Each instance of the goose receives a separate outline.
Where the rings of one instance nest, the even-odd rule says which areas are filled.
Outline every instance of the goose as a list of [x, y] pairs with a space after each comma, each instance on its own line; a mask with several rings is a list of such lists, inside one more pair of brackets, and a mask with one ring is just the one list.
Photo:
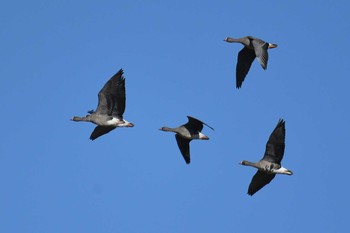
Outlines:
[[244, 160], [240, 162], [241, 165], [254, 167], [258, 169], [258, 170], [252, 179], [248, 189], [248, 194], [252, 196], [258, 191], [273, 180], [276, 174], [281, 174], [292, 175], [293, 172], [281, 166], [281, 161], [283, 157], [284, 153], [285, 145], [285, 121], [282, 119], [280, 119], [276, 127], [273, 132], [272, 132], [266, 145], [266, 149], [264, 155], [262, 159], [256, 163]]
[[230, 43], [240, 43], [244, 45], [243, 49], [238, 53], [238, 58], [236, 68], [236, 88], [241, 88], [243, 82], [249, 70], [254, 59], [257, 58], [263, 69], [266, 70], [267, 66], [268, 58], [268, 54], [267, 49], [275, 48], [279, 45], [266, 42], [260, 39], [249, 36], [240, 38], [236, 38], [227, 37], [223, 40]]
[[188, 164], [190, 163], [190, 150], [189, 145], [191, 141], [191, 140], [195, 139], [202, 140], [209, 140], [209, 137], [200, 132], [203, 128], [203, 124], [209, 127], [210, 129], [214, 130], [212, 127], [201, 121], [193, 117], [189, 116], [187, 116], [188, 120], [189, 121], [185, 124], [175, 128], [170, 128], [165, 126], [161, 128], [160, 129], [160, 130], [168, 132], [172, 132], [176, 133], [175, 136], [178, 146], [183, 157], [187, 165]]
[[89, 115], [83, 117], [75, 116], [70, 120], [78, 122], [81, 121], [89, 122], [93, 123], [97, 125], [91, 135], [89, 139], [93, 140], [109, 132], [117, 127], [132, 127], [135, 125], [123, 119], [123, 114], [125, 110], [125, 104], [126, 100], [125, 93], [125, 79], [123, 75], [123, 70], [121, 69], [108, 80], [98, 94], [98, 105], [96, 111], [92, 110], [88, 111]]

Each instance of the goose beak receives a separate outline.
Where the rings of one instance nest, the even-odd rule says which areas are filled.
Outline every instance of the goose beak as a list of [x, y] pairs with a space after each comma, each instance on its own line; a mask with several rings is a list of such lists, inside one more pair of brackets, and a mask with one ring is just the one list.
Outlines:
[[126, 126], [129, 127], [134, 127], [134, 124], [132, 123], [130, 123]]
[[231, 43], [234, 42], [233, 38], [227, 37], [223, 40], [226, 42], [227, 42]]

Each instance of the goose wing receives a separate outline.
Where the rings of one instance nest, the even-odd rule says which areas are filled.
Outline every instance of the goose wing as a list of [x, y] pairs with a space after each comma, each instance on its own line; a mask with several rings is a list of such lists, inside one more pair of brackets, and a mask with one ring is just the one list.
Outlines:
[[277, 125], [274, 130], [271, 134], [267, 143], [265, 153], [263, 159], [264, 160], [274, 163], [280, 164], [284, 154], [285, 146], [285, 121], [282, 119], [280, 119]]
[[96, 112], [100, 114], [105, 114], [111, 116], [116, 116], [121, 118], [125, 110], [125, 80], [123, 76], [123, 71], [121, 68], [116, 74], [111, 77], [100, 91], [98, 95], [98, 101], [99, 99], [98, 106]]
[[99, 137], [105, 134], [106, 134], [116, 128], [116, 127], [111, 126], [105, 127], [107, 126], [96, 126], [90, 137], [91, 140], [94, 140]]
[[256, 38], [251, 41], [251, 42], [254, 48], [256, 58], [257, 58], [260, 64], [264, 70], [267, 68], [268, 58], [268, 47], [270, 45], [266, 42], [260, 39], [256, 39]]
[[[111, 103], [108, 95], [110, 87], [110, 81], [109, 81], [105, 83], [105, 84], [98, 94], [98, 105], [95, 112], [104, 115], [108, 115], [110, 111], [109, 111], [111, 108]], [[91, 114], [95, 111], [91, 110], [93, 111], [89, 111], [90, 115]]]
[[175, 135], [177, 143], [177, 144], [184, 159], [187, 165], [188, 164], [190, 163], [190, 147], [189, 145], [191, 140], [187, 139], [186, 139], [182, 137], [177, 134]]
[[253, 195], [262, 188], [266, 185], [272, 181], [276, 174], [269, 174], [260, 170], [256, 172], [256, 173], [253, 177], [249, 186], [248, 190], [248, 194], [252, 196]]
[[214, 130], [212, 127], [205, 123], [193, 117], [189, 116], [187, 116], [188, 120], [188, 122], [184, 125], [186, 128], [190, 128], [192, 129], [200, 132], [203, 128], [203, 124], [207, 126], [211, 129]]
[[236, 88], [240, 88], [246, 76], [249, 71], [252, 64], [256, 56], [254, 51], [246, 47], [244, 47], [238, 54], [238, 56], [236, 68]]
[[122, 119], [123, 114], [124, 114], [126, 102], [125, 79], [123, 75], [123, 71], [121, 68], [111, 79], [110, 97], [113, 104], [112, 107], [112, 115], [118, 117]]

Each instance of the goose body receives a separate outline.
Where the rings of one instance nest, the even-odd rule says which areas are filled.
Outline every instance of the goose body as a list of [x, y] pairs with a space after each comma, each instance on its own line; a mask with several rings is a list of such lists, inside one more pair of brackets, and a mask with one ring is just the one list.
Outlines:
[[255, 163], [244, 160], [240, 162], [241, 165], [254, 167], [258, 169], [257, 173], [253, 177], [249, 186], [248, 191], [248, 195], [253, 195], [262, 188], [273, 180], [276, 174], [281, 174], [292, 175], [293, 172], [281, 166], [281, 161], [283, 157], [284, 153], [285, 145], [285, 120], [281, 119], [274, 130], [271, 134], [267, 143], [265, 152], [263, 158], [259, 161]]
[[121, 68], [115, 75], [111, 77], [103, 87], [98, 94], [98, 105], [96, 111], [91, 110], [87, 112], [90, 114], [83, 117], [74, 116], [71, 120], [76, 121], [82, 121], [89, 122], [93, 123], [97, 125], [91, 135], [90, 138], [92, 141], [118, 127], [133, 127], [134, 125], [123, 118], [123, 114], [125, 110], [125, 104], [126, 100], [125, 93], [125, 80], [123, 76], [123, 71]]
[[255, 58], [257, 58], [260, 64], [264, 70], [267, 69], [268, 57], [268, 49], [277, 47], [277, 44], [269, 43], [257, 38], [250, 36], [245, 36], [247, 37], [237, 38], [227, 37], [223, 40], [230, 43], [240, 43], [244, 45], [243, 49], [238, 53], [238, 56], [236, 68], [236, 88], [241, 88], [243, 82]]
[[165, 127], [160, 128], [160, 130], [168, 132], [174, 132], [177, 143], [181, 153], [186, 163], [189, 164], [190, 162], [190, 150], [189, 146], [190, 142], [194, 139], [199, 140], [209, 140], [209, 138], [200, 131], [203, 129], [203, 125], [205, 125], [214, 130], [213, 128], [201, 121], [193, 117], [189, 116], [187, 116], [188, 120], [189, 121], [185, 124], [175, 128], [172, 128], [164, 126]]

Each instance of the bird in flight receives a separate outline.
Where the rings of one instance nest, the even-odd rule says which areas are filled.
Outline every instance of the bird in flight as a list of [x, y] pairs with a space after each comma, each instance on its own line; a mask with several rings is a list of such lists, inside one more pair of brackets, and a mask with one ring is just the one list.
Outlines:
[[281, 118], [274, 130], [271, 134], [266, 145], [265, 153], [262, 159], [256, 163], [251, 162], [244, 160], [240, 162], [241, 165], [250, 166], [257, 168], [258, 170], [252, 179], [248, 189], [248, 194], [252, 196], [263, 187], [271, 182], [277, 174], [281, 174], [292, 175], [293, 172], [281, 166], [281, 161], [283, 157], [285, 148], [285, 121]]
[[91, 135], [90, 138], [92, 141], [118, 127], [133, 127], [133, 124], [123, 119], [123, 115], [125, 110], [126, 99], [125, 86], [125, 79], [123, 75], [123, 71], [121, 68], [117, 73], [110, 78], [103, 87], [98, 94], [98, 105], [96, 111], [90, 110], [88, 113], [90, 114], [83, 117], [74, 116], [71, 120], [74, 121], [80, 121], [91, 122], [97, 125]]
[[189, 145], [190, 143], [193, 139], [204, 140], [209, 140], [209, 137], [208, 137], [202, 133], [201, 132], [203, 128], [203, 125], [205, 125], [214, 130], [214, 129], [205, 123], [193, 117], [189, 116], [187, 116], [188, 120], [189, 121], [185, 124], [175, 128], [170, 128], [165, 126], [161, 128], [159, 130], [177, 133], [175, 135], [178, 146], [183, 157], [187, 165], [188, 164], [190, 163], [190, 149]]
[[268, 58], [268, 49], [275, 48], [278, 46], [275, 44], [269, 43], [257, 38], [250, 36], [239, 38], [235, 38], [227, 37], [223, 40], [230, 43], [240, 43], [244, 45], [243, 49], [238, 53], [238, 56], [236, 68], [236, 88], [241, 88], [243, 82], [255, 58], [257, 58], [263, 69], [266, 70], [267, 66]]

